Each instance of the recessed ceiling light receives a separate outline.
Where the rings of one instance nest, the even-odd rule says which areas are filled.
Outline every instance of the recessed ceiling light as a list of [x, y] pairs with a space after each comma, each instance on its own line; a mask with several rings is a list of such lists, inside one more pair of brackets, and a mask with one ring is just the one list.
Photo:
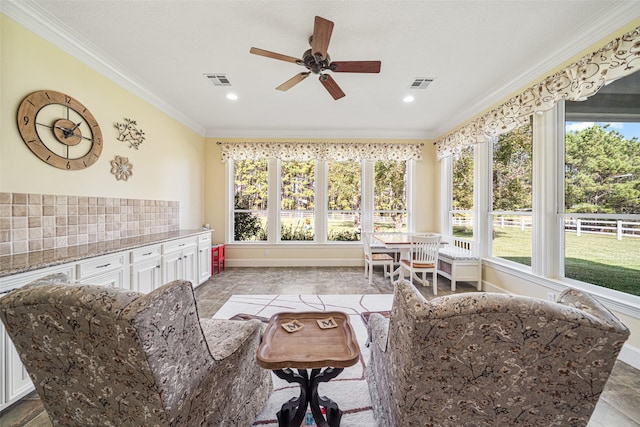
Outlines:
[[403, 98], [403, 102], [408, 103], [413, 102], [415, 98], [413, 96], [409, 95]]
[[226, 96], [227, 99], [232, 100], [237, 100], [238, 98], [238, 96], [236, 94], [232, 93], [228, 93]]

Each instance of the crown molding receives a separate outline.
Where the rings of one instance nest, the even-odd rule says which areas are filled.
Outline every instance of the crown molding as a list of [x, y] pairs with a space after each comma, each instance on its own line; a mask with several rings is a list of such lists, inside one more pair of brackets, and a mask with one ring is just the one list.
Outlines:
[[611, 5], [609, 12], [596, 22], [591, 22], [588, 27], [574, 28], [570, 37], [556, 47], [552, 47], [537, 57], [534, 57], [516, 73], [514, 78], [504, 84], [493, 88], [489, 90], [487, 96], [463, 109], [459, 114], [444, 122], [436, 129], [435, 136], [443, 136], [476, 117], [479, 113], [495, 106], [502, 100], [508, 97], [514, 96], [533, 82], [547, 75], [552, 70], [568, 60], [636, 19], [640, 14], [640, 1], [623, 1]]
[[51, 15], [35, 3], [15, 0], [1, 0], [0, 5], [0, 12], [72, 56], [114, 82], [202, 136], [206, 134], [206, 129], [156, 95], [153, 90], [142, 83], [142, 79], [136, 77], [127, 72], [120, 64], [76, 33], [68, 26]]
[[332, 139], [365, 139], [369, 140], [386, 139], [429, 140], [424, 131], [416, 130], [406, 130], [400, 131], [396, 129], [368, 129], [364, 130], [360, 129], [295, 129], [246, 129], [224, 128], [216, 128], [214, 129], [208, 129], [205, 136], [211, 138], [309, 138]]

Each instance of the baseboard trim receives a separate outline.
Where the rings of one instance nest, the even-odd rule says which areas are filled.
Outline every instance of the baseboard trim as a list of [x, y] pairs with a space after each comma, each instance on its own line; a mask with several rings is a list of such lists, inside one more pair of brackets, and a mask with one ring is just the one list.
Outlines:
[[364, 267], [364, 262], [362, 258], [350, 259], [262, 259], [240, 259], [226, 260], [227, 267]]
[[627, 344], [625, 344], [622, 349], [618, 357], [618, 359], [630, 365], [636, 369], [640, 370], [640, 349], [634, 346]]

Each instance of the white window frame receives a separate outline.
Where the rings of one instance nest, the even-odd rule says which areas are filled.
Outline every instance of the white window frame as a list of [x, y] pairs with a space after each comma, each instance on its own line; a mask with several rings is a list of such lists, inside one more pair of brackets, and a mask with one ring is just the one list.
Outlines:
[[[491, 205], [491, 141], [476, 145], [474, 160], [474, 215], [477, 219], [477, 239], [482, 262], [492, 268], [537, 284], [556, 294], [569, 286], [585, 290], [596, 297], [609, 308], [636, 318], [640, 318], [640, 297], [564, 277], [564, 230], [563, 226], [564, 188], [564, 103], [560, 102], [551, 110], [533, 116], [533, 185], [532, 216], [536, 228], [532, 238], [532, 268], [495, 257], [489, 257], [491, 240], [491, 224], [489, 212]], [[451, 234], [451, 229], [447, 224], [452, 197], [452, 191], [450, 183], [443, 193], [440, 213], [443, 232]], [[452, 174], [452, 161], [443, 158], [441, 183], [450, 182]]]
[[[225, 185], [227, 193], [225, 210], [227, 214], [226, 241], [236, 245], [256, 246], [263, 245], [277, 245], [277, 247], [307, 245], [361, 245], [360, 241], [347, 242], [343, 241], [329, 241], [327, 234], [328, 215], [327, 202], [328, 164], [323, 160], [316, 160], [316, 178], [315, 210], [316, 220], [314, 241], [280, 241], [280, 178], [281, 174], [280, 161], [276, 159], [269, 159], [268, 174], [268, 203], [267, 216], [268, 220], [267, 241], [234, 241], [234, 189], [233, 184], [234, 162], [230, 160], [226, 162], [225, 171]], [[361, 189], [362, 193], [361, 206], [361, 229], [363, 233], [373, 231], [374, 173], [375, 160], [363, 160], [361, 170]], [[407, 164], [406, 169], [407, 173], [406, 204], [407, 230], [410, 232], [415, 231], [414, 225], [415, 221], [412, 214], [414, 201], [413, 186], [413, 181], [415, 174], [415, 160], [406, 160]]]

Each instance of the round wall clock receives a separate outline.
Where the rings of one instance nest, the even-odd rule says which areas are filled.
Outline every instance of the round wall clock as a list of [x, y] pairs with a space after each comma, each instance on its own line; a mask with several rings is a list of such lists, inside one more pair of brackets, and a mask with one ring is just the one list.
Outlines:
[[18, 128], [22, 138], [31, 151], [39, 158], [50, 165], [61, 169], [76, 170], [87, 168], [96, 162], [102, 152], [103, 142], [101, 130], [95, 118], [83, 104], [68, 95], [59, 92], [48, 90], [32, 92], [22, 102], [18, 110]]

